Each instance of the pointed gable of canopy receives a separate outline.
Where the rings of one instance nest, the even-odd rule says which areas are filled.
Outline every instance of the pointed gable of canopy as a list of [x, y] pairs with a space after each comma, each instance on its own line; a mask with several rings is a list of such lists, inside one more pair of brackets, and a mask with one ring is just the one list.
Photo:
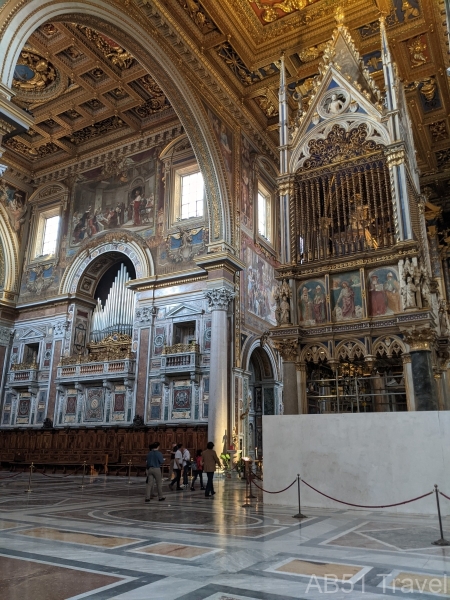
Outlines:
[[[389, 131], [383, 123], [384, 110], [381, 92], [367, 70], [355, 46], [348, 29], [343, 23], [343, 13], [338, 9], [336, 16], [338, 24], [324, 52], [323, 58], [319, 66], [319, 76], [315, 79], [314, 89], [306, 110], [300, 109], [291, 123], [290, 132], [290, 173], [296, 172], [309, 157], [309, 143], [314, 139], [325, 139], [334, 127], [335, 135], [346, 138], [350, 137], [352, 129], [364, 131], [365, 141], [385, 145], [391, 142]], [[301, 95], [297, 93], [298, 104], [303, 108]]]

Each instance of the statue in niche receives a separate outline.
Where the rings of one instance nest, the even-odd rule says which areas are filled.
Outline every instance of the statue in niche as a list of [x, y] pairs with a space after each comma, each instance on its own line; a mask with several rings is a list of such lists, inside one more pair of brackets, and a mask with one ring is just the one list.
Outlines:
[[406, 275], [406, 281], [403, 286], [402, 291], [402, 296], [404, 309], [417, 308], [416, 300], [416, 296], [417, 288], [414, 283], [411, 275]]
[[286, 280], [283, 280], [282, 284], [276, 288], [274, 295], [276, 306], [275, 314], [277, 325], [281, 325], [290, 324], [290, 305], [291, 291], [289, 285]]
[[423, 305], [427, 307], [431, 307], [431, 298], [430, 281], [429, 277], [428, 272], [424, 264], [421, 259], [419, 266], [418, 273], [416, 279], [418, 279], [420, 292], [421, 294]]

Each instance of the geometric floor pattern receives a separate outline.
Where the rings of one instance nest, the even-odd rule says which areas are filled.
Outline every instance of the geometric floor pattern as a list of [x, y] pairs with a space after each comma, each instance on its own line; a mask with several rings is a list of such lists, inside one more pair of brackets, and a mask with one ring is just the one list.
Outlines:
[[[6, 472], [0, 472], [0, 600], [59, 600], [88, 598], [95, 600], [284, 600], [292, 598], [314, 600], [379, 600], [383, 598], [412, 599], [450, 598], [450, 547], [439, 548], [430, 543], [440, 537], [436, 518], [364, 511], [308, 509], [308, 518], [300, 522], [292, 518], [297, 508], [263, 505], [260, 496], [253, 500], [251, 508], [243, 508], [246, 487], [241, 481], [216, 478], [214, 500], [205, 499], [201, 491], [170, 492], [164, 482], [166, 501], [145, 503], [145, 484], [143, 478], [100, 477], [85, 480], [81, 489], [81, 478], [33, 475], [32, 493], [27, 493], [28, 479], [25, 474], [11, 479]], [[450, 522], [448, 518], [443, 520], [446, 536], [450, 537]]]

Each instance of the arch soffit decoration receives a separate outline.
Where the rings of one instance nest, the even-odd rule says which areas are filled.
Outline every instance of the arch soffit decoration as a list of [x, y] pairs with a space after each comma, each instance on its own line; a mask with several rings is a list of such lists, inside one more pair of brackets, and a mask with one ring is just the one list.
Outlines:
[[[278, 366], [277, 359], [272, 347], [267, 342], [264, 347], [261, 347], [260, 339], [252, 337], [244, 347], [242, 353], [242, 362], [246, 371], [249, 371], [250, 367], [250, 361], [255, 350], [258, 352], [264, 352], [269, 360], [274, 381], [281, 381], [281, 375]], [[262, 364], [261, 372], [264, 373], [264, 368]], [[261, 360], [259, 356], [257, 360]]]
[[[74, 257], [66, 269], [61, 281], [59, 293], [65, 295], [79, 292], [85, 295], [93, 295], [96, 283], [101, 276], [117, 259], [110, 260], [108, 254], [114, 254], [123, 255], [129, 258], [133, 264], [136, 272], [136, 280], [152, 276], [155, 271], [152, 257], [149, 249], [145, 247], [137, 235], [123, 230], [117, 230], [100, 234], [93, 240], [87, 241]], [[96, 269], [91, 269], [96, 262]]]
[[317, 363], [321, 360], [330, 360], [330, 356], [328, 348], [324, 344], [320, 343], [311, 343], [303, 348], [300, 357], [300, 362], [311, 362]]
[[404, 342], [398, 336], [394, 335], [385, 335], [376, 339], [372, 346], [373, 350], [372, 352], [375, 356], [379, 351], [382, 356], [385, 352], [389, 358], [393, 354], [406, 354], [407, 352]]
[[363, 358], [367, 355], [367, 351], [363, 343], [358, 340], [354, 340], [350, 339], [341, 342], [336, 346], [334, 355], [336, 359], [342, 358], [351, 360]]
[[29, 205], [38, 203], [42, 200], [54, 200], [58, 199], [62, 201], [63, 210], [66, 207], [70, 192], [69, 188], [63, 182], [53, 182], [49, 183], [46, 183], [38, 187], [30, 196], [28, 200]]
[[16, 235], [13, 231], [10, 225], [8, 216], [4, 207], [0, 203], [0, 237], [1, 241], [0, 254], [0, 261], [3, 253], [3, 268], [0, 267], [0, 277], [3, 272], [3, 276], [0, 280], [0, 290], [7, 292], [17, 292], [20, 278], [19, 273], [19, 264], [18, 260], [19, 252], [19, 243]]
[[[16, 1], [14, 9], [8, 2], [0, 13], [0, 22], [4, 24], [0, 31], [0, 67], [1, 83], [11, 90], [14, 69], [21, 50], [29, 37], [38, 27], [47, 21], [63, 21], [68, 19], [88, 25], [111, 37], [135, 56], [139, 56], [139, 60], [165, 92], [187, 134], [204, 176], [210, 220], [211, 241], [215, 243], [222, 241], [232, 245], [232, 222], [231, 197], [224, 166], [212, 128], [197, 92], [182, 71], [182, 64], [174, 54], [173, 48], [165, 42], [158, 31], [153, 32], [149, 19], [143, 19], [142, 10], [129, 3], [125, 9], [113, 0], [98, 0], [94, 3], [87, 0], [76, 2], [77, 13], [73, 3], [60, 2], [44, 3], [40, 0]], [[143, 45], [138, 40], [146, 40]]]

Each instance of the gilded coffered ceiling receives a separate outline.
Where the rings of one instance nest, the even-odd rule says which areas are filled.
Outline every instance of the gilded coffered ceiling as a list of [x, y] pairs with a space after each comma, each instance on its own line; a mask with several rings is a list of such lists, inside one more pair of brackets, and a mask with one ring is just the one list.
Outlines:
[[[87, 27], [65, 23], [47, 23], [32, 35], [20, 56], [15, 79], [16, 102], [32, 112], [36, 120], [33, 130], [7, 140], [8, 148], [17, 158], [34, 162], [34, 172], [52, 161], [80, 156], [112, 139], [117, 140], [176, 117], [164, 93], [134, 57], [112, 40]], [[278, 105], [279, 59], [284, 51], [291, 107], [294, 112], [299, 92], [307, 103], [324, 48], [335, 26], [334, 13], [338, 5], [337, 0], [151, 0], [124, 0], [124, 11], [132, 3], [141, 9], [142, 17], [151, 20], [161, 28], [169, 26], [207, 63], [210, 77], [221, 85], [221, 97], [211, 88], [205, 91], [209, 102], [216, 102], [220, 111], [225, 93], [235, 103], [240, 100], [233, 117], [237, 127], [244, 112], [272, 144], [271, 150], [276, 157], [278, 141]], [[446, 195], [450, 211], [450, 151], [449, 122], [450, 104], [448, 44], [444, 0], [344, 0], [340, 3], [345, 13], [345, 22], [370, 73], [380, 88], [384, 88], [380, 47], [379, 22], [380, 10], [385, 13], [390, 46], [406, 90], [422, 178], [433, 200], [442, 202]], [[197, 72], [193, 77], [205, 78]]]
[[30, 37], [20, 55], [15, 71], [13, 85], [15, 103], [33, 114], [35, 121], [33, 129], [5, 140], [5, 145], [9, 154], [19, 163], [30, 164], [35, 172], [49, 164], [80, 157], [87, 152], [91, 153], [111, 141], [116, 142], [165, 122], [176, 121], [177, 117], [163, 91], [132, 55], [114, 41], [85, 26], [66, 23], [45, 23]]

